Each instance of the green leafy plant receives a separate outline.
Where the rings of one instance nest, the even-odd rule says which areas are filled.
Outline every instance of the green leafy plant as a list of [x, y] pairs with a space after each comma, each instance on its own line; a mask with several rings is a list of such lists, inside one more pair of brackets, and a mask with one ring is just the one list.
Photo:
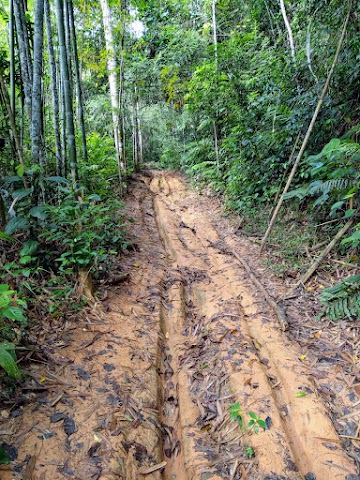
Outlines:
[[267, 425], [265, 421], [260, 418], [257, 414], [251, 411], [247, 412], [247, 414], [250, 418], [250, 421], [246, 424], [244, 419], [245, 413], [242, 409], [239, 402], [234, 403], [230, 405], [229, 409], [230, 413], [230, 418], [238, 423], [241, 429], [245, 430], [246, 434], [249, 430], [253, 430], [257, 434], [260, 432], [259, 428], [264, 428], [262, 429], [267, 430]]
[[254, 453], [254, 449], [250, 446], [249, 445], [245, 446], [244, 452], [245, 456], [249, 457], [247, 458], [251, 458], [253, 457], [255, 452]]
[[15, 345], [12, 343], [8, 343], [2, 342], [4, 343], [0, 343], [0, 366], [5, 370], [7, 374], [13, 378], [17, 379], [21, 378], [21, 374], [16, 362], [15, 349]]
[[243, 410], [242, 410], [239, 402], [234, 403], [236, 404], [230, 404], [229, 408], [231, 420], [236, 421], [240, 427], [241, 428], [243, 428], [244, 424], [244, 420], [243, 418], [244, 414]]
[[249, 415], [251, 419], [247, 425], [247, 428], [252, 429], [257, 435], [259, 432], [259, 428], [263, 428], [265, 431], [267, 428], [267, 426], [265, 421], [261, 419], [258, 415], [253, 412], [249, 411], [248, 414]]
[[126, 244], [123, 228], [122, 209], [123, 203], [113, 201], [111, 209], [103, 203], [98, 195], [94, 194], [86, 196], [74, 196], [74, 192], [66, 190], [67, 195], [62, 203], [56, 206], [49, 206], [48, 211], [49, 223], [40, 237], [51, 243], [57, 244], [61, 254], [56, 260], [60, 265], [60, 271], [70, 271], [74, 269], [87, 268], [103, 261], [109, 253], [116, 253], [124, 248]]
[[16, 379], [21, 377], [16, 361], [14, 340], [18, 338], [18, 333], [27, 323], [25, 312], [27, 305], [26, 301], [17, 297], [17, 293], [9, 288], [9, 285], [5, 284], [0, 284], [0, 340], [4, 340], [0, 344], [0, 365], [6, 372], [10, 376]]
[[324, 308], [319, 317], [327, 316], [334, 321], [346, 318], [353, 320], [360, 316], [360, 275], [356, 275], [349, 277], [330, 288], [324, 289], [319, 297], [320, 301], [324, 306]]
[[21, 324], [26, 324], [25, 310], [27, 306], [26, 301], [21, 299], [17, 298], [15, 290], [11, 290], [8, 284], [0, 284], [0, 318], [2, 321], [2, 325], [0, 325], [0, 334], [3, 334], [4, 329], [5, 329], [3, 321], [17, 322]]

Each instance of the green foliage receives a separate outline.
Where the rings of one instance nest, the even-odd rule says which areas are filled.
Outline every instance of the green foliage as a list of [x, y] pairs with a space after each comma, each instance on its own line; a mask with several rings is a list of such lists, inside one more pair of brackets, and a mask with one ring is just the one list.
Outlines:
[[359, 318], [360, 314], [360, 275], [356, 275], [347, 278], [343, 281], [330, 288], [324, 289], [320, 296], [320, 302], [325, 306], [320, 316], [325, 316], [325, 315], [334, 321], [346, 318], [353, 320]]
[[21, 374], [16, 362], [15, 351], [15, 345], [12, 343], [0, 343], [0, 365], [10, 377], [17, 379], [21, 378]]
[[[307, 168], [304, 172], [304, 177], [313, 179], [310, 183], [289, 192], [284, 197], [288, 199], [296, 197], [302, 200], [307, 197], [316, 198], [313, 201], [313, 207], [324, 206], [329, 205], [332, 214], [343, 208], [348, 200], [355, 199], [360, 187], [360, 145], [346, 136], [342, 139], [332, 139], [322, 150], [319, 154], [308, 157], [306, 162]], [[349, 212], [346, 217], [350, 216]]]
[[251, 411], [248, 412], [248, 416], [250, 417], [250, 421], [246, 424], [244, 418], [245, 414], [241, 407], [239, 402], [233, 403], [235, 404], [230, 404], [229, 408], [231, 420], [236, 421], [242, 430], [245, 430], [246, 434], [251, 430], [253, 430], [255, 434], [259, 434], [259, 428], [267, 429], [267, 425], [265, 421], [261, 419], [258, 415]]
[[21, 375], [16, 363], [15, 346], [12, 340], [15, 340], [18, 336], [19, 332], [26, 325], [27, 321], [25, 315], [25, 311], [27, 307], [27, 302], [19, 298], [18, 299], [16, 292], [10, 288], [8, 284], [0, 284], [0, 365], [6, 372], [10, 376], [14, 378], [20, 378]]
[[251, 420], [248, 423], [246, 428], [253, 429], [256, 434], [260, 433], [259, 432], [259, 428], [263, 428], [265, 431], [267, 428], [267, 426], [265, 421], [261, 419], [258, 415], [253, 412], [249, 411], [248, 414], [250, 416]]
[[84, 196], [80, 196], [82, 192], [74, 192], [70, 190], [64, 190], [66, 196], [61, 204], [56, 206], [49, 206], [48, 211], [49, 224], [45, 228], [40, 237], [51, 243], [55, 244], [60, 250], [60, 256], [55, 260], [59, 263], [60, 271], [78, 270], [80, 268], [89, 268], [105, 260], [108, 254], [108, 248], [113, 253], [119, 252], [127, 245], [124, 237], [122, 215], [121, 210], [123, 205], [114, 199], [111, 209], [102, 202], [99, 196], [95, 194]]

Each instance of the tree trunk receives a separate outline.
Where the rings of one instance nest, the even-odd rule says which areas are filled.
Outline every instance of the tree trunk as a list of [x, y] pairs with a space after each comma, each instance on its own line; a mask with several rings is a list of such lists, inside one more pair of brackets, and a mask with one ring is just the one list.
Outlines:
[[140, 112], [140, 110], [139, 99], [137, 95], [136, 104], [136, 113], [137, 127], [138, 147], [138, 162], [141, 166], [144, 162], [143, 151], [142, 130]]
[[17, 39], [20, 62], [22, 82], [24, 87], [25, 103], [29, 121], [29, 123], [31, 122], [32, 108], [32, 89], [33, 85], [32, 72], [32, 60], [30, 54], [30, 48], [27, 30], [26, 19], [23, 1], [21, 0], [14, 0], [14, 12], [17, 35]]
[[14, 41], [15, 41], [14, 18], [14, 5], [13, 0], [10, 0], [9, 23], [9, 36], [10, 58], [10, 104], [14, 119], [16, 118], [15, 107], [15, 46]]
[[45, 0], [44, 7], [45, 5], [45, 17], [47, 34], [50, 71], [52, 92], [53, 114], [53, 118], [55, 142], [56, 162], [56, 171], [57, 175], [62, 175], [62, 164], [61, 141], [60, 131], [59, 114], [59, 95], [57, 81], [57, 74], [52, 35], [52, 31], [50, 11], [49, 0]]
[[44, 16], [44, 0], [36, 0], [34, 16], [34, 54], [33, 75], [32, 98], [31, 145], [33, 160], [43, 166], [45, 165], [45, 160], [43, 144], [43, 127], [42, 104], [42, 80], [43, 70], [42, 66], [43, 58], [43, 38]]
[[56, 11], [58, 30], [58, 36], [60, 55], [60, 65], [62, 84], [62, 93], [64, 101], [66, 132], [66, 141], [70, 164], [70, 169], [73, 183], [76, 184], [78, 180], [77, 155], [76, 152], [75, 135], [74, 120], [72, 100], [72, 92], [71, 83], [68, 65], [67, 51], [65, 37], [63, 0], [56, 0]]
[[287, 31], [288, 31], [289, 42], [290, 46], [291, 56], [294, 64], [296, 64], [295, 46], [294, 44], [293, 35], [290, 23], [288, 19], [285, 7], [284, 0], [278, 0], [280, 1], [280, 5], [281, 11]]
[[4, 80], [2, 75], [0, 71], [0, 89], [3, 95], [5, 104], [6, 106], [14, 139], [18, 157], [19, 161], [21, 165], [25, 166], [23, 154], [18, 135], [14, 116], [12, 111], [8, 94]]
[[137, 171], [139, 170], [138, 159], [138, 140], [136, 123], [135, 118], [135, 106], [133, 107], [132, 118], [132, 123], [133, 143], [133, 162], [134, 170]]
[[111, 106], [112, 108], [112, 114], [114, 134], [114, 140], [117, 156], [119, 180], [122, 184], [122, 147], [119, 123], [119, 109], [118, 96], [117, 67], [111, 18], [111, 12], [107, 0], [100, 0], [102, 10], [104, 31], [107, 54], [107, 65], [109, 82]]
[[76, 34], [74, 18], [73, 11], [73, 4], [71, 0], [67, 0], [70, 29], [71, 39], [73, 51], [74, 59], [75, 72], [76, 84], [77, 98], [78, 110], [78, 120], [82, 136], [82, 144], [84, 164], [88, 164], [88, 154], [87, 147], [86, 132], [84, 118], [83, 98], [82, 89], [82, 84], [80, 72], [79, 59], [78, 54]]

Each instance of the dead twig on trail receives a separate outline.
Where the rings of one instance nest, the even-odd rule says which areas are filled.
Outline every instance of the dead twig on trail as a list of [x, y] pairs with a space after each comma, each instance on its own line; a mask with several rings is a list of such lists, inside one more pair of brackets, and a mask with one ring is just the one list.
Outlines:
[[227, 248], [232, 255], [240, 262], [245, 269], [249, 276], [252, 281], [255, 285], [261, 292], [264, 296], [266, 300], [273, 310], [277, 317], [282, 330], [282, 331], [286, 331], [289, 327], [286, 315], [285, 309], [277, 304], [262, 284], [256, 277], [252, 272], [250, 267], [246, 261], [236, 252], [232, 249], [227, 246]]

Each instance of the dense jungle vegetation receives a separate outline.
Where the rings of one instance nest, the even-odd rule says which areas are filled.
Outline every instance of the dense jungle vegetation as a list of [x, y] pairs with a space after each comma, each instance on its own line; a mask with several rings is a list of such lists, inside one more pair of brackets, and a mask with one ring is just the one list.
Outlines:
[[[273, 206], [281, 199], [281, 216], [272, 233], [279, 254], [288, 261], [277, 273], [297, 276], [305, 269], [297, 254], [343, 232], [336, 246], [351, 274], [346, 280], [321, 295], [331, 318], [357, 317], [360, 309], [360, 275], [353, 275], [359, 260], [360, 229], [359, 216], [360, 156], [359, 144], [360, 82], [359, 2], [334, 0], [181, 0], [99, 0], [12, 0], [0, 3], [0, 365], [13, 377], [21, 375], [14, 360], [15, 346], [26, 336], [27, 326], [40, 315], [59, 318], [79, 284], [79, 295], [91, 296], [91, 274], [97, 275], [101, 263], [105, 270], [127, 245], [126, 226], [132, 220], [122, 215], [121, 194], [126, 190], [128, 176], [142, 167], [180, 169], [223, 198], [229, 211], [238, 212], [241, 231], [251, 236], [264, 235]], [[295, 164], [294, 177], [284, 191], [285, 184]], [[81, 308], [74, 300], [72, 308]]]

